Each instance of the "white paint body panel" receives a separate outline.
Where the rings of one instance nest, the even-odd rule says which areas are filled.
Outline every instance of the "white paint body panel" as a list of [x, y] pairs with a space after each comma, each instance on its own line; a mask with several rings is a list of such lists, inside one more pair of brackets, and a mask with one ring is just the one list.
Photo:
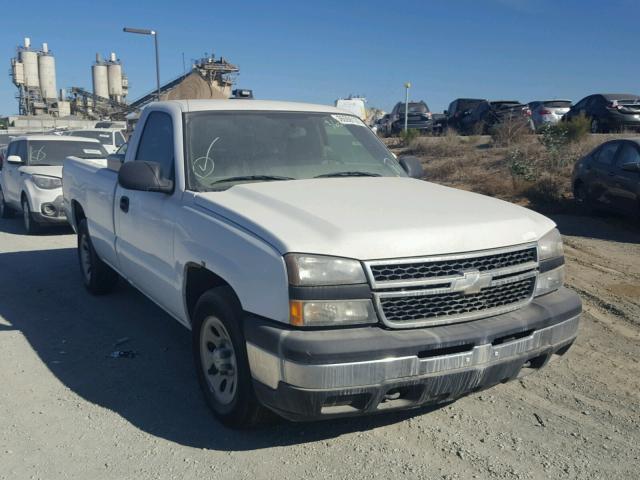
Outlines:
[[[199, 193], [186, 191], [183, 167], [182, 114], [187, 111], [224, 110], [257, 110], [341, 112], [333, 107], [290, 103], [238, 100], [159, 102], [146, 107], [130, 141], [125, 161], [133, 160], [147, 117], [151, 112], [164, 111], [173, 119], [176, 166], [175, 191], [171, 194], [126, 191], [117, 185], [117, 174], [101, 165], [73, 158], [66, 160], [63, 175], [65, 205], [72, 221], [72, 201], [81, 205], [88, 219], [89, 230], [99, 255], [149, 297], [186, 326], [190, 324], [184, 302], [185, 270], [192, 264], [203, 266], [220, 276], [236, 291], [244, 310], [279, 321], [288, 322], [288, 281], [282, 255], [290, 251], [347, 257], [365, 260], [457, 253], [516, 245], [537, 240], [554, 227], [553, 221], [529, 210], [491, 198], [408, 178], [333, 178], [241, 184], [222, 192]], [[119, 201], [124, 194], [130, 198], [129, 213], [120, 212]]]

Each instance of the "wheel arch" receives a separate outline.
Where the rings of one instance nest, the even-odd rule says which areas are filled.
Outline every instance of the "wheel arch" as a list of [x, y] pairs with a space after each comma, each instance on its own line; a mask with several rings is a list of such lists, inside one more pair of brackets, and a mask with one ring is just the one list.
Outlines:
[[238, 296], [232, 285], [221, 276], [217, 274], [205, 266], [193, 262], [189, 262], [185, 265], [184, 274], [183, 296], [188, 323], [193, 325], [193, 317], [196, 305], [200, 297], [206, 292], [211, 289], [219, 287], [228, 287], [235, 297], [238, 303], [241, 304]]

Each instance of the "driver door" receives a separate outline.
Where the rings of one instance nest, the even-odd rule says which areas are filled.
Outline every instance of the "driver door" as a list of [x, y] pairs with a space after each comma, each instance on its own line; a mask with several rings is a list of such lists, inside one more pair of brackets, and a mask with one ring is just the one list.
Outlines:
[[[114, 208], [114, 216], [116, 228], [116, 249], [121, 273], [135, 286], [157, 303], [176, 315], [180, 315], [177, 309], [181, 304], [181, 286], [176, 284], [178, 276], [174, 267], [174, 234], [175, 222], [180, 204], [180, 192], [176, 187], [172, 194], [129, 190], [118, 185], [115, 195]], [[174, 131], [171, 114], [155, 110], [147, 117], [134, 159], [129, 161], [141, 160], [159, 163], [163, 177], [175, 181], [175, 162]]]

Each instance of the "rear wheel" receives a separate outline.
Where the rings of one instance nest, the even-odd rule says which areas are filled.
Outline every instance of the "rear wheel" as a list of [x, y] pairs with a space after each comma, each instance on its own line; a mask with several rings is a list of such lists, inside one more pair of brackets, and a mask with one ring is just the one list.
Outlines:
[[37, 234], [41, 229], [39, 224], [34, 220], [27, 197], [23, 197], [21, 204], [22, 208], [23, 218], [23, 222], [25, 230], [27, 234], [32, 235]]
[[95, 295], [101, 295], [111, 292], [115, 287], [119, 278], [116, 272], [99, 258], [93, 247], [89, 233], [86, 219], [82, 219], [78, 226], [78, 255], [81, 272], [84, 284], [88, 291]]
[[0, 218], [9, 218], [11, 217], [13, 212], [12, 211], [10, 207], [6, 204], [2, 190], [0, 188]]
[[259, 404], [253, 389], [244, 336], [241, 328], [242, 310], [234, 294], [229, 287], [219, 287], [210, 290], [202, 295], [195, 308], [194, 321], [192, 327], [194, 357], [198, 379], [207, 403], [219, 421], [228, 426], [239, 428], [253, 426], [269, 416], [268, 411]]

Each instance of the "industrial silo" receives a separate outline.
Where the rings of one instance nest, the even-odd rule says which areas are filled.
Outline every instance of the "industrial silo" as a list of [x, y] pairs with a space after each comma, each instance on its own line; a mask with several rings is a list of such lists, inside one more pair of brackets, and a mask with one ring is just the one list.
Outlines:
[[96, 63], [92, 67], [93, 89], [94, 95], [105, 98], [108, 98], [109, 94], [108, 77], [108, 69], [106, 64], [102, 60], [99, 54], [96, 54]]
[[25, 38], [24, 48], [20, 50], [20, 60], [23, 65], [24, 79], [24, 83], [26, 87], [31, 87], [35, 88], [39, 87], [38, 62], [38, 54], [30, 49], [30, 38]]
[[116, 58], [115, 53], [111, 53], [110, 60], [108, 64], [108, 82], [109, 94], [110, 98], [119, 102], [122, 101], [123, 92], [122, 83], [122, 67], [120, 63]]
[[56, 76], [55, 69], [55, 60], [52, 54], [48, 51], [48, 47], [45, 42], [41, 51], [38, 56], [38, 74], [41, 94], [44, 99], [53, 100], [57, 98]]

